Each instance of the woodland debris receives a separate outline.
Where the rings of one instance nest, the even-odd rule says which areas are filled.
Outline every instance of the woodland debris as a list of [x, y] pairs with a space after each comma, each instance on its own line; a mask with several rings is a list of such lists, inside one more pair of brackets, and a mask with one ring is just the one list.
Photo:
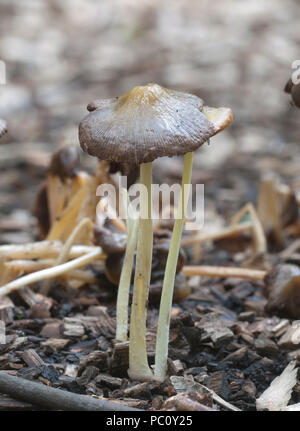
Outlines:
[[67, 337], [81, 337], [85, 334], [85, 330], [83, 325], [80, 320], [79, 320], [75, 318], [70, 318], [66, 317], [64, 320], [63, 327], [63, 335]]
[[276, 411], [284, 409], [287, 405], [291, 397], [293, 387], [294, 387], [297, 381], [297, 373], [299, 369], [295, 368], [296, 364], [294, 360], [287, 365], [282, 374], [274, 379], [271, 384], [260, 396], [256, 401], [256, 406], [258, 410], [263, 410]]
[[214, 401], [230, 410], [239, 411], [239, 409], [232, 405], [228, 402], [224, 400], [212, 390], [203, 385], [199, 383], [194, 381], [193, 377], [187, 377], [171, 376], [170, 379], [177, 393], [179, 394], [189, 392], [187, 393], [191, 393], [195, 392], [201, 395], [205, 395], [207, 400], [207, 396], [209, 397], [208, 399], [213, 399]]
[[288, 349], [295, 349], [299, 347], [300, 343], [300, 321], [294, 321], [293, 323], [286, 331], [281, 337], [278, 342], [278, 346]]
[[6, 322], [4, 323], [6, 324], [11, 323], [13, 320], [13, 311], [14, 305], [10, 298], [6, 296], [1, 298], [0, 299], [0, 321]]
[[98, 368], [100, 372], [105, 372], [108, 368], [108, 354], [105, 352], [94, 350], [94, 351], [85, 356], [81, 356], [79, 362], [79, 373], [80, 375], [87, 366], [94, 366]]
[[197, 393], [183, 393], [174, 396], [168, 399], [164, 404], [161, 410], [176, 411], [214, 411], [215, 409], [205, 406], [207, 405], [202, 404], [202, 400], [203, 396], [202, 396]]
[[101, 374], [98, 374], [95, 380], [95, 381], [97, 384], [102, 386], [103, 385], [113, 390], [118, 389], [120, 389], [123, 383], [123, 379], [116, 377], [114, 377], [108, 374], [104, 373], [99, 373]]
[[80, 376], [81, 377], [77, 377], [76, 382], [81, 386], [85, 386], [98, 375], [99, 371], [100, 370], [96, 367], [92, 365], [90, 365], [85, 368]]
[[6, 395], [4, 395], [0, 394], [0, 411], [28, 411], [37, 410], [38, 408], [32, 404], [14, 399]]
[[49, 348], [52, 352], [56, 352], [60, 350], [62, 350], [66, 348], [69, 343], [70, 345], [70, 340], [66, 339], [58, 338], [49, 338], [48, 340], [41, 342], [41, 346], [47, 348]]
[[28, 367], [38, 367], [42, 365], [45, 365], [45, 363], [41, 357], [39, 356], [37, 352], [32, 349], [27, 349], [29, 350], [24, 351], [21, 356], [25, 363], [26, 363]]
[[49, 410], [54, 410], [89, 411], [129, 411], [134, 410], [128, 406], [119, 403], [107, 401], [102, 399], [83, 395], [79, 395], [58, 389], [46, 386], [42, 384], [29, 381], [18, 377], [12, 376], [0, 370], [0, 392], [9, 395], [14, 398], [34, 404], [36, 404]]
[[211, 340], [215, 347], [218, 348], [227, 344], [233, 340], [234, 336], [233, 332], [226, 326], [226, 322], [221, 316], [216, 313], [212, 313], [203, 317], [200, 321], [195, 323], [196, 328], [200, 329], [201, 333], [201, 341], [206, 342], [207, 340]]
[[114, 344], [113, 353], [109, 363], [111, 372], [113, 375], [116, 374], [122, 373], [127, 371], [129, 364], [129, 341], [121, 342], [116, 341]]
[[231, 277], [243, 278], [248, 279], [259, 280], [263, 280], [266, 275], [266, 271], [249, 269], [245, 268], [227, 267], [222, 267], [204, 266], [183, 266], [183, 272], [185, 276], [195, 276], [216, 277], [220, 278]]
[[59, 338], [61, 334], [62, 336], [61, 329], [63, 325], [64, 324], [60, 321], [58, 321], [51, 323], [47, 323], [42, 329], [40, 333], [41, 336], [53, 338]]
[[255, 341], [254, 340], [254, 345], [256, 349], [257, 353], [263, 356], [272, 357], [278, 353], [279, 351], [278, 347], [274, 341], [267, 337], [262, 334], [261, 333]]

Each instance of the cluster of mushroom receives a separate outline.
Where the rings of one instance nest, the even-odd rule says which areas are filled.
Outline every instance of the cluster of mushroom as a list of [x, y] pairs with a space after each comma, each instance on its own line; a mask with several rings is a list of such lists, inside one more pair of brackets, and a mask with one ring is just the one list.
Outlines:
[[[128, 373], [131, 378], [139, 380], [164, 379], [166, 375], [170, 317], [177, 264], [188, 196], [186, 192], [191, 181], [193, 152], [232, 122], [233, 116], [229, 108], [213, 108], [204, 106], [202, 99], [194, 95], [164, 88], [156, 84], [135, 87], [127, 93], [120, 97], [95, 101], [88, 106], [89, 113], [81, 122], [79, 128], [79, 138], [82, 149], [92, 155], [111, 162], [140, 165], [140, 182], [148, 193], [141, 193], [138, 222], [134, 223], [135, 218], [129, 216], [127, 220], [128, 237], [123, 267], [120, 280], [117, 305], [117, 339], [126, 340], [127, 336], [129, 289], [135, 249], [136, 247], [136, 258], [130, 329], [129, 352], [129, 368]], [[146, 346], [146, 320], [153, 247], [152, 190], [152, 161], [159, 157], [184, 155], [184, 163], [181, 194], [178, 207], [166, 265], [160, 304], [157, 334], [154, 375], [148, 364]]]

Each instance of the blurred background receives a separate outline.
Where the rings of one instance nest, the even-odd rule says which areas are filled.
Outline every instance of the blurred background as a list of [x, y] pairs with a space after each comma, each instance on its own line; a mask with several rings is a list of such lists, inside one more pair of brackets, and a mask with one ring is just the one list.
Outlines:
[[[62, 143], [78, 143], [77, 131], [79, 122], [86, 113], [86, 106], [92, 99], [119, 96], [134, 86], [154, 82], [164, 86], [194, 93], [203, 98], [208, 105], [232, 107], [235, 117], [234, 125], [197, 151], [193, 179], [197, 183], [204, 182], [207, 198], [217, 213], [228, 218], [246, 202], [255, 202], [259, 180], [266, 174], [273, 174], [289, 185], [300, 188], [299, 159], [299, 111], [291, 104], [290, 97], [282, 91], [292, 72], [291, 62], [300, 58], [300, 5], [298, 0], [214, 0], [70, 0], [0, 0], [0, 60], [5, 62], [7, 70], [7, 84], [0, 86], [0, 117], [7, 121], [9, 132], [0, 142], [0, 242], [25, 241], [32, 237], [30, 212], [36, 191], [45, 174], [50, 155]], [[179, 158], [159, 160], [155, 163], [154, 172], [158, 179], [164, 181], [162, 172], [171, 178], [180, 179]], [[83, 165], [90, 169], [95, 161], [91, 157], [81, 154]], [[28, 228], [16, 235], [16, 225]], [[10, 232], [9, 223], [15, 226]]]

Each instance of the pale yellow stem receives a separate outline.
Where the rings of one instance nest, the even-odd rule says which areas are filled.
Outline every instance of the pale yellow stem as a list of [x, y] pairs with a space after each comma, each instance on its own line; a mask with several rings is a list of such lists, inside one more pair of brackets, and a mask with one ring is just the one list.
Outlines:
[[188, 200], [188, 193], [191, 180], [192, 165], [193, 159], [193, 153], [191, 152], [184, 155], [184, 167], [182, 179], [182, 190], [175, 221], [171, 241], [166, 267], [162, 291], [159, 313], [157, 335], [155, 361], [155, 377], [161, 380], [165, 379], [167, 368], [168, 345], [169, 337], [169, 333], [170, 319], [177, 264], [181, 241], [182, 232], [186, 207]]
[[152, 196], [151, 192], [152, 178], [152, 163], [141, 164], [140, 170], [141, 174], [140, 183], [145, 186], [147, 196], [141, 190], [140, 203], [140, 211], [139, 228], [134, 286], [133, 294], [130, 329], [129, 356], [129, 367], [128, 374], [131, 379], [142, 380], [151, 380], [153, 376], [148, 364], [146, 348], [146, 324], [147, 306], [149, 289], [151, 272], [153, 237], [152, 204]]
[[138, 217], [134, 213], [132, 219], [130, 204], [128, 198], [127, 211], [127, 242], [123, 265], [118, 289], [117, 306], [117, 315], [116, 340], [121, 341], [127, 341], [128, 323], [128, 309], [130, 285], [134, 258], [137, 242], [137, 236], [139, 221]]

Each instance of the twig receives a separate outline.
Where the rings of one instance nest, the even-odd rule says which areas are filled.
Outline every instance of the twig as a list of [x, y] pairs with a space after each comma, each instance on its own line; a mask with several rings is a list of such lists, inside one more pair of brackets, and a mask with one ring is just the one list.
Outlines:
[[253, 224], [254, 242], [255, 251], [257, 255], [264, 254], [267, 250], [267, 243], [264, 231], [260, 220], [254, 207], [252, 203], [248, 203], [239, 211], [235, 215], [232, 220], [232, 226], [237, 225], [241, 218], [248, 213], [250, 216]]
[[254, 223], [250, 222], [245, 222], [225, 229], [219, 232], [212, 233], [207, 235], [186, 237], [182, 239], [181, 244], [181, 246], [186, 247], [194, 244], [207, 242], [208, 241], [215, 241], [217, 240], [226, 238], [234, 235], [248, 230], [252, 228]]
[[0, 392], [7, 394], [13, 398], [31, 403], [45, 408], [49, 410], [76, 411], [141, 411], [138, 409], [112, 402], [94, 398], [90, 396], [80, 395], [54, 388], [34, 382], [29, 381], [22, 378], [10, 375], [0, 370]]
[[99, 258], [102, 253], [102, 249], [98, 246], [95, 250], [85, 255], [78, 258], [52, 268], [45, 269], [22, 277], [9, 283], [5, 285], [0, 288], [0, 297], [8, 294], [14, 290], [22, 287], [29, 284], [32, 284], [38, 281], [59, 276], [73, 269], [81, 267]]
[[[83, 229], [87, 227], [91, 230], [92, 228], [93, 230], [93, 225], [92, 221], [88, 218], [84, 218], [74, 229], [70, 235], [55, 263], [55, 266], [62, 264], [68, 260], [68, 257], [71, 249], [73, 245], [81, 234]], [[47, 279], [44, 283], [44, 285], [42, 286], [40, 291], [42, 294], [47, 296], [51, 285], [51, 279]]]
[[[0, 257], [2, 256], [7, 259], [35, 259], [56, 258], [61, 252], [64, 246], [60, 241], [42, 241], [38, 242], [24, 244], [14, 244], [4, 245], [0, 246]], [[76, 258], [80, 256], [84, 255], [98, 248], [94, 246], [80, 245], [74, 245], [71, 249], [69, 255], [70, 258]]]
[[[46, 260], [41, 260], [37, 261], [29, 260], [15, 260], [4, 263], [4, 267], [12, 270], [27, 274], [33, 272], [39, 271], [47, 268], [55, 266], [55, 261], [52, 259], [48, 259]], [[88, 283], [95, 283], [98, 279], [93, 275], [92, 271], [76, 269], [61, 275], [62, 278], [72, 279], [84, 281]]]
[[183, 272], [185, 276], [202, 276], [223, 278], [228, 277], [244, 278], [247, 279], [263, 280], [267, 273], [266, 271], [260, 270], [255, 270], [246, 268], [226, 267], [204, 266], [183, 266]]

